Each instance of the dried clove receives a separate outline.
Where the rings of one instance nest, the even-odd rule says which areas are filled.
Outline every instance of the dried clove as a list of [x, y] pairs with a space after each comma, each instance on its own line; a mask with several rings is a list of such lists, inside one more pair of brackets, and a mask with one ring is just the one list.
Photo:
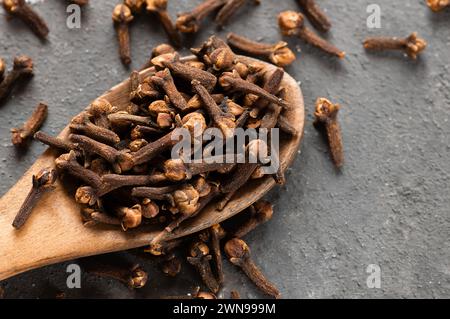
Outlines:
[[83, 208], [82, 213], [83, 220], [84, 222], [84, 226], [88, 227], [93, 226], [100, 224], [103, 225], [107, 225], [120, 226], [121, 224], [121, 219], [116, 216], [112, 216], [102, 211], [97, 210], [90, 208]]
[[179, 47], [181, 44], [181, 40], [180, 36], [167, 11], [168, 0], [146, 0], [147, 6], [146, 10], [151, 13], [156, 14], [170, 40], [175, 46]]
[[219, 285], [212, 272], [210, 264], [210, 260], [213, 258], [209, 254], [209, 249], [207, 245], [202, 242], [198, 241], [193, 243], [190, 249], [189, 254], [191, 254], [187, 257], [187, 261], [193, 266], [194, 266], [199, 273], [204, 283], [208, 288], [211, 292], [216, 293], [219, 291]]
[[302, 38], [306, 42], [320, 49], [329, 54], [334, 55], [342, 59], [345, 57], [345, 53], [327, 41], [320, 37], [307, 27], [305, 26], [304, 21], [304, 16], [300, 13], [293, 11], [285, 11], [280, 13], [278, 17], [278, 21], [280, 29], [283, 35], [290, 36], [296, 36]]
[[364, 42], [364, 48], [368, 50], [382, 51], [387, 50], [400, 50], [405, 52], [410, 59], [416, 60], [418, 55], [426, 48], [427, 44], [425, 40], [421, 38], [419, 38], [417, 32], [413, 32], [411, 35], [405, 38], [399, 38], [379, 37], [367, 38]]
[[427, 0], [427, 4], [429, 8], [435, 12], [441, 11], [442, 10], [450, 6], [450, 0]]
[[211, 162], [204, 161], [200, 162], [184, 163], [182, 159], [170, 159], [164, 162], [164, 175], [168, 180], [177, 182], [186, 180], [190, 180], [194, 176], [219, 170], [226, 169], [231, 166], [235, 166], [235, 163], [226, 163], [224, 156], [220, 156], [216, 158], [211, 158]]
[[[154, 142], [150, 143], [138, 151], [132, 154], [132, 157], [134, 165], [142, 164], [148, 162], [165, 150], [169, 149], [180, 141], [180, 137], [175, 135], [171, 132], [164, 136]], [[196, 136], [194, 130], [198, 130], [198, 134], [202, 134], [206, 128], [206, 123], [204, 118], [201, 114], [197, 113], [191, 113], [182, 118], [183, 127], [187, 129], [191, 132], [191, 136]]]
[[233, 238], [226, 243], [224, 249], [231, 263], [241, 268], [247, 276], [260, 290], [266, 294], [278, 299], [281, 296], [279, 290], [272, 283], [267, 280], [261, 271], [256, 265], [253, 261], [250, 256], [250, 250], [247, 244], [242, 240], [237, 238]]
[[32, 187], [14, 220], [12, 224], [13, 228], [19, 229], [23, 226], [30, 216], [33, 209], [45, 193], [49, 191], [55, 189], [53, 185], [56, 181], [57, 175], [55, 170], [50, 168], [44, 168], [38, 173], [32, 177]]
[[84, 266], [85, 271], [91, 274], [103, 277], [107, 277], [115, 279], [123, 283], [131, 289], [137, 289], [141, 288], [145, 286], [148, 280], [148, 275], [146, 271], [137, 264], [136, 264], [131, 267], [127, 267], [125, 268], [120, 265], [110, 264], [88, 264]]
[[48, 26], [44, 20], [23, 0], [3, 0], [3, 6], [6, 12], [11, 15], [16, 16], [29, 26], [32, 31], [39, 37], [42, 39], [46, 38], [49, 32]]
[[270, 202], [264, 200], [260, 200], [253, 205], [252, 215], [250, 217], [247, 221], [240, 225], [237, 229], [233, 231], [232, 236], [238, 238], [242, 238], [253, 230], [258, 226], [268, 221], [272, 218], [273, 212], [273, 208]]
[[141, 224], [142, 220], [142, 209], [141, 205], [137, 204], [130, 208], [128, 207], [119, 207], [117, 210], [117, 215], [121, 220], [121, 225], [123, 230], [126, 231], [129, 229], [138, 227]]
[[70, 127], [71, 131], [83, 134], [97, 141], [110, 145], [114, 145], [120, 142], [120, 137], [116, 133], [109, 129], [102, 126], [98, 126], [91, 122], [87, 113], [81, 113], [81, 114], [73, 118], [71, 122]]
[[224, 281], [223, 266], [221, 251], [220, 246], [220, 240], [224, 238], [226, 234], [224, 229], [219, 224], [215, 224], [209, 229], [211, 241], [211, 245], [213, 256], [217, 278], [218, 284], [222, 285]]
[[315, 120], [314, 124], [316, 128], [325, 130], [330, 148], [332, 158], [334, 163], [337, 168], [342, 168], [344, 161], [343, 147], [341, 129], [339, 124], [337, 120], [337, 116], [338, 112], [341, 108], [339, 104], [334, 104], [325, 98], [320, 98], [316, 101]]
[[118, 36], [119, 44], [119, 51], [121, 60], [123, 64], [128, 65], [131, 63], [130, 43], [129, 28], [128, 26], [134, 18], [130, 9], [127, 5], [123, 4], [119, 4], [114, 7], [112, 18], [115, 25]]
[[222, 76], [220, 77], [219, 82], [222, 87], [227, 90], [240, 92], [250, 94], [254, 94], [259, 97], [265, 99], [270, 102], [286, 107], [288, 106], [285, 101], [284, 101], [269, 93], [257, 85], [249, 82], [240, 78], [237, 74], [228, 72], [224, 72]]
[[20, 80], [29, 76], [33, 76], [33, 63], [32, 59], [26, 56], [19, 56], [14, 59], [14, 63], [12, 71], [9, 72], [4, 79], [0, 84], [0, 102], [6, 98], [10, 94], [14, 87], [18, 82]]
[[295, 54], [288, 48], [288, 44], [284, 41], [280, 41], [274, 44], [260, 43], [238, 35], [234, 33], [229, 33], [227, 37], [228, 42], [232, 47], [244, 52], [249, 55], [255, 56], [259, 56], [263, 57], [267, 59], [274, 64], [280, 67], [285, 67], [293, 63], [296, 59]]
[[184, 98], [180, 93], [175, 85], [174, 81], [171, 74], [170, 70], [167, 68], [162, 71], [158, 72], [151, 78], [153, 82], [164, 90], [173, 106], [177, 108], [181, 112], [187, 108], [187, 102]]
[[228, 0], [206, 0], [189, 12], [178, 15], [176, 22], [176, 26], [179, 31], [183, 33], [195, 33], [199, 31], [201, 21], [208, 15], [224, 5]]
[[213, 90], [217, 82], [217, 78], [211, 73], [198, 68], [193, 67], [185, 63], [177, 62], [177, 57], [172, 54], [167, 54], [156, 57], [152, 60], [152, 64], [158, 67], [163, 68], [168, 68], [173, 75], [185, 80], [189, 83], [194, 80], [197, 80], [210, 91]]
[[331, 24], [328, 18], [322, 10], [320, 9], [315, 0], [297, 0], [300, 6], [311, 23], [315, 28], [322, 32], [326, 32], [330, 30]]
[[98, 126], [103, 128], [110, 129], [110, 123], [108, 117], [108, 115], [114, 112], [115, 110], [109, 101], [103, 98], [99, 98], [95, 100], [90, 104], [90, 105], [87, 112], [93, 119], [93, 123]]
[[125, 151], [119, 151], [114, 148], [110, 146], [96, 141], [86, 136], [74, 134], [70, 134], [69, 139], [74, 143], [81, 149], [86, 152], [90, 154], [96, 154], [101, 157], [108, 161], [113, 167], [114, 171], [120, 174], [121, 172], [130, 170], [134, 165], [131, 154]]
[[221, 130], [224, 139], [228, 139], [234, 137], [234, 130], [236, 126], [235, 122], [235, 118], [233, 114], [223, 112], [216, 103], [205, 87], [202, 86], [199, 81], [193, 80], [191, 84], [196, 93], [198, 94], [203, 103], [203, 104], [215, 125]]
[[55, 149], [60, 151], [69, 152], [76, 149], [76, 145], [70, 142], [60, 139], [61, 138], [51, 136], [41, 131], [39, 131], [34, 134], [34, 139], [35, 139]]
[[24, 124], [21, 128], [15, 128], [11, 129], [12, 135], [12, 143], [16, 146], [23, 146], [39, 129], [42, 125], [46, 118], [48, 113], [48, 108], [46, 104], [40, 103], [36, 108], [31, 116]]

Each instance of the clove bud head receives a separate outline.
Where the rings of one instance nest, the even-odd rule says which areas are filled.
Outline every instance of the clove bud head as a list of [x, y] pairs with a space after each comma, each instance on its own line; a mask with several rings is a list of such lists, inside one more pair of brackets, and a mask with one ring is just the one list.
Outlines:
[[113, 107], [109, 101], [103, 98], [99, 98], [95, 100], [90, 104], [88, 111], [92, 116], [97, 117], [101, 115], [108, 114], [114, 112], [114, 108]]
[[224, 247], [224, 250], [227, 255], [232, 263], [236, 265], [237, 265], [241, 264], [241, 261], [250, 257], [250, 250], [247, 244], [242, 240], [237, 238], [233, 238], [226, 243]]
[[138, 265], [137, 265], [132, 269], [132, 273], [130, 279], [128, 283], [128, 286], [133, 289], [137, 289], [141, 288], [145, 286], [148, 280], [148, 274]]
[[198, 201], [199, 199], [199, 194], [197, 190], [191, 185], [184, 185], [178, 190], [173, 193], [173, 198], [175, 205], [179, 211], [183, 215], [191, 215], [195, 213], [198, 209], [199, 205]]
[[23, 56], [16, 57], [14, 60], [13, 70], [15, 71], [19, 71], [25, 73], [32, 74], [33, 72], [33, 62], [31, 58], [27, 56], [23, 55]]
[[413, 32], [407, 39], [406, 48], [407, 55], [411, 58], [416, 59], [418, 54], [419, 54], [426, 48], [427, 44], [427, 42], [423, 39], [418, 37], [418, 36], [417, 32]]
[[9, 13], [13, 13], [18, 11], [24, 4], [24, 1], [22, 0], [4, 0], [3, 2], [3, 6], [6, 12], [7, 11]]
[[289, 65], [293, 63], [296, 59], [296, 57], [292, 50], [288, 48], [286, 43], [284, 42], [280, 42], [280, 44], [284, 44], [284, 46], [277, 49], [269, 56], [270, 61], [274, 64], [280, 67], [284, 67]]
[[119, 208], [118, 213], [119, 217], [123, 218], [121, 224], [124, 231], [131, 228], [135, 228], [139, 226], [141, 224], [142, 220], [142, 210], [141, 205], [137, 204], [130, 208], [126, 207]]
[[42, 188], [49, 188], [53, 187], [54, 182], [55, 183], [58, 176], [57, 171], [54, 169], [45, 169], [41, 171], [38, 174], [33, 176], [33, 187], [44, 189]]
[[214, 70], [218, 71], [223, 70], [228, 70], [232, 68], [236, 59], [235, 55], [230, 48], [226, 47], [220, 47], [212, 52], [209, 56], [209, 59], [214, 69]]
[[88, 186], [84, 186], [80, 187], [76, 190], [75, 199], [77, 203], [92, 206], [96, 204], [98, 200], [98, 198], [96, 192], [92, 187]]
[[194, 242], [190, 248], [190, 249], [189, 253], [191, 257], [196, 258], [207, 256], [209, 253], [209, 247], [205, 243], [201, 241], [196, 241], [198, 242]]
[[169, 159], [164, 162], [164, 174], [169, 180], [174, 181], [182, 181], [190, 178], [189, 172], [188, 172], [184, 163], [181, 159]]
[[325, 98], [319, 98], [316, 102], [316, 109], [314, 114], [315, 114], [316, 119], [320, 122], [324, 122], [328, 121], [337, 117], [337, 114], [340, 109], [340, 105], [338, 104], [334, 104], [327, 99]]
[[304, 21], [304, 17], [301, 13], [293, 11], [284, 11], [279, 14], [278, 19], [278, 23], [281, 31], [283, 35], [288, 36], [294, 36], [298, 34], [298, 30], [303, 27]]
[[123, 4], [117, 4], [113, 11], [112, 18], [115, 23], [120, 23], [118, 24], [124, 23], [126, 24], [131, 22], [134, 18], [132, 14], [131, 10], [127, 5]]
[[165, 54], [172, 54], [176, 52], [175, 48], [168, 44], [164, 43], [157, 46], [152, 50], [152, 54], [151, 56], [152, 58]]

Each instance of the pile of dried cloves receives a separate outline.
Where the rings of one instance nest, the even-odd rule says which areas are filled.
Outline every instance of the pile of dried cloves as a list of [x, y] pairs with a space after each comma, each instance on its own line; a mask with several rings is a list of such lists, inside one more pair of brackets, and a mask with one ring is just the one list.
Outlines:
[[[263, 63], [238, 57], [224, 40], [213, 36], [200, 47], [191, 49], [196, 59], [181, 59], [177, 52], [157, 49], [151, 63], [156, 70], [142, 73], [135, 71], [130, 76], [130, 98], [127, 110], [120, 110], [104, 98], [96, 99], [86, 111], [71, 119], [69, 139], [61, 139], [37, 131], [35, 138], [62, 153], [55, 161], [57, 173], [48, 168], [34, 177], [32, 191], [16, 219], [15, 227], [19, 228], [30, 214], [32, 206], [43, 192], [52, 188], [56, 175], [67, 177], [78, 185], [74, 194], [76, 202], [81, 205], [82, 218], [86, 227], [117, 226], [125, 231], [147, 225], [160, 225], [163, 229], [152, 242], [151, 252], [161, 255], [166, 249], [161, 243], [162, 238], [176, 229], [184, 221], [195, 216], [209, 203], [222, 210], [232, 198], [249, 180], [264, 177], [263, 167], [272, 163], [247, 160], [251, 158], [258, 159], [263, 154], [278, 162], [276, 154], [268, 153], [269, 142], [260, 138], [244, 139], [241, 148], [244, 161], [237, 163], [238, 151], [232, 154], [233, 161], [205, 161], [206, 153], [211, 158], [224, 157], [210, 152], [216, 149], [218, 141], [210, 141], [202, 134], [213, 127], [221, 136], [219, 142], [224, 148], [228, 140], [234, 140], [236, 129], [268, 130], [277, 127], [286, 133], [282, 138], [299, 133], [282, 118], [288, 105], [284, 98], [286, 92], [282, 85], [284, 72], [281, 68], [270, 71]], [[269, 283], [250, 259], [248, 246], [239, 238], [271, 216], [271, 207], [260, 203], [253, 217], [230, 236], [224, 250], [232, 263], [238, 266], [267, 294], [278, 297], [278, 290]], [[206, 285], [213, 293], [217, 293], [223, 280], [221, 272], [220, 241], [225, 235], [219, 224], [210, 229], [210, 245], [198, 239], [193, 243], [187, 260], [198, 270]], [[188, 146], [199, 145], [203, 161], [193, 161], [196, 149], [181, 152], [183, 156], [174, 157], [172, 148], [183, 139], [174, 133], [183, 128], [189, 135]], [[175, 260], [168, 260], [164, 271], [169, 275], [177, 273], [179, 267], [171, 263]], [[279, 166], [272, 176], [278, 184], [284, 183], [284, 173]], [[217, 269], [214, 276], [209, 266], [210, 258]], [[261, 218], [261, 211], [270, 216]]]

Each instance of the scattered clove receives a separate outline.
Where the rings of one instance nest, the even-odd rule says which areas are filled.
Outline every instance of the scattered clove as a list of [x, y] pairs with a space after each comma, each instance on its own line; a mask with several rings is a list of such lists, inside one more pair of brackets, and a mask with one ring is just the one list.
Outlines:
[[224, 5], [228, 0], [206, 0], [191, 11], [186, 13], [179, 14], [176, 22], [176, 26], [179, 31], [183, 33], [195, 33], [199, 31], [201, 21], [208, 15]]
[[238, 35], [234, 33], [229, 33], [227, 37], [228, 42], [232, 47], [244, 52], [245, 53], [252, 56], [259, 56], [265, 58], [274, 64], [280, 67], [285, 67], [293, 63], [296, 59], [295, 54], [288, 48], [288, 44], [284, 41], [280, 41], [274, 44], [260, 43]]
[[328, 18], [322, 10], [320, 9], [315, 0], [297, 0], [300, 6], [311, 23], [315, 28], [322, 32], [326, 32], [330, 30], [331, 24]]
[[339, 124], [337, 120], [337, 115], [340, 108], [340, 104], [334, 104], [325, 98], [320, 98], [316, 101], [315, 120], [314, 124], [317, 129], [324, 129], [327, 136], [328, 142], [330, 147], [331, 155], [334, 163], [337, 168], [341, 168], [344, 162], [343, 145], [342, 140], [341, 129]]
[[12, 71], [9, 72], [4, 79], [3, 82], [0, 82], [0, 102], [4, 100], [12, 91], [15, 85], [22, 79], [33, 75], [33, 63], [32, 59], [26, 56], [19, 56], [14, 59], [14, 63]]
[[137, 264], [130, 267], [123, 267], [122, 265], [110, 264], [104, 264], [94, 263], [85, 263], [84, 267], [85, 271], [91, 274], [103, 277], [108, 277], [119, 281], [125, 284], [128, 288], [133, 289], [137, 289], [141, 288], [145, 286], [148, 280], [148, 275], [146, 271]]
[[161, 263], [161, 269], [163, 273], [170, 277], [175, 277], [180, 273], [181, 269], [181, 263], [180, 259], [173, 254], [169, 256]]
[[15, 128], [11, 129], [12, 135], [12, 143], [16, 146], [24, 146], [27, 141], [37, 132], [42, 125], [46, 118], [48, 113], [48, 108], [46, 104], [40, 103], [36, 108], [31, 116], [24, 124], [21, 128]]
[[413, 32], [411, 35], [405, 38], [399, 38], [379, 37], [367, 38], [364, 42], [364, 48], [368, 50], [382, 51], [387, 50], [400, 50], [405, 52], [407, 56], [416, 61], [418, 55], [426, 48], [427, 44], [425, 40], [418, 37], [417, 32]]
[[164, 29], [168, 36], [170, 41], [176, 46], [179, 47], [181, 44], [181, 38], [167, 11], [168, 0], [146, 0], [147, 6], [146, 10], [151, 13], [156, 14]]
[[114, 9], [112, 17], [114, 23], [117, 31], [119, 43], [119, 51], [121, 60], [123, 64], [128, 65], [131, 63], [130, 43], [129, 28], [128, 26], [134, 18], [130, 9], [127, 5], [123, 4], [118, 4]]
[[219, 285], [212, 272], [210, 264], [210, 260], [213, 258], [209, 254], [209, 249], [207, 245], [202, 242], [198, 241], [193, 243], [190, 249], [189, 255], [186, 260], [193, 266], [194, 266], [199, 273], [204, 283], [208, 288], [211, 292], [216, 293], [219, 291]]
[[11, 15], [19, 18], [26, 23], [35, 34], [42, 39], [46, 38], [49, 32], [48, 26], [44, 20], [23, 0], [3, 0], [3, 6], [6, 12]]
[[327, 41], [320, 37], [307, 27], [305, 26], [304, 21], [304, 16], [300, 13], [293, 11], [285, 11], [280, 13], [278, 17], [278, 21], [280, 29], [283, 35], [288, 36], [296, 36], [302, 38], [306, 42], [320, 49], [329, 54], [334, 55], [342, 59], [345, 57], [345, 53], [334, 46]]
[[281, 296], [279, 291], [272, 283], [267, 280], [261, 271], [252, 260], [250, 256], [250, 250], [247, 244], [243, 240], [235, 238], [228, 241], [225, 245], [224, 249], [231, 263], [241, 268], [248, 277], [260, 290], [266, 294], [278, 299]]
[[50, 168], [44, 168], [38, 173], [32, 177], [32, 188], [21, 207], [12, 224], [13, 228], [19, 229], [23, 226], [30, 216], [33, 209], [42, 197], [46, 192], [54, 189], [53, 185], [56, 181], [57, 175], [55, 170]]
[[212, 250], [215, 267], [215, 271], [217, 276], [218, 285], [222, 285], [224, 281], [223, 267], [221, 251], [220, 246], [220, 240], [224, 238], [226, 234], [224, 229], [218, 224], [214, 224], [210, 229], [211, 246]]

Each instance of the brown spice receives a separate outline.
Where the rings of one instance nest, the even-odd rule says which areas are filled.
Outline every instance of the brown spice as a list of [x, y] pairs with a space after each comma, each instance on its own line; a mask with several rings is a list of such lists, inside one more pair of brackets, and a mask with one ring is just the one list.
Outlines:
[[134, 18], [130, 9], [127, 5], [123, 4], [118, 4], [114, 9], [113, 13], [112, 18], [114, 22], [118, 36], [119, 44], [119, 51], [121, 60], [123, 64], [128, 65], [131, 63], [130, 43], [129, 28], [128, 26]]
[[115, 279], [123, 283], [131, 289], [137, 289], [141, 288], [145, 286], [148, 280], [148, 275], [146, 271], [137, 264], [136, 264], [131, 267], [124, 267], [120, 265], [110, 264], [91, 264], [93, 263], [83, 266], [88, 273], [103, 277], [107, 277]]
[[147, 5], [146, 10], [151, 13], [156, 14], [170, 40], [175, 46], [179, 47], [181, 44], [181, 39], [179, 34], [168, 13], [167, 8], [168, 0], [146, 0]]
[[22, 79], [33, 75], [33, 63], [32, 59], [27, 56], [19, 56], [14, 59], [14, 63], [12, 71], [9, 72], [4, 79], [0, 84], [0, 102], [2, 102], [11, 92], [16, 84]]
[[60, 151], [69, 152], [76, 149], [76, 145], [70, 142], [60, 139], [61, 138], [51, 136], [41, 131], [39, 131], [34, 134], [34, 139], [35, 139], [55, 149]]
[[50, 168], [44, 168], [37, 174], [32, 176], [32, 188], [21, 207], [12, 224], [13, 228], [19, 229], [23, 226], [30, 216], [33, 209], [45, 193], [50, 190], [54, 189], [53, 185], [56, 181], [57, 175], [55, 170]]
[[11, 129], [12, 135], [12, 143], [16, 146], [24, 146], [27, 141], [37, 132], [44, 122], [47, 116], [48, 112], [48, 107], [45, 103], [40, 103], [36, 108], [31, 116], [24, 124], [21, 128], [15, 128]]
[[285, 11], [279, 14], [278, 21], [280, 29], [283, 35], [290, 36], [296, 36], [301, 38], [308, 43], [320, 49], [329, 54], [334, 55], [342, 59], [345, 57], [345, 53], [327, 41], [320, 37], [316, 34], [310, 29], [305, 26], [304, 21], [304, 16], [300, 13], [293, 11]]
[[235, 238], [228, 241], [225, 245], [224, 249], [231, 263], [241, 268], [248, 277], [260, 290], [266, 294], [278, 299], [281, 296], [279, 290], [272, 283], [267, 280], [261, 271], [252, 260], [250, 256], [250, 250], [247, 244], [243, 240]]
[[341, 168], [344, 162], [343, 145], [342, 140], [341, 129], [339, 124], [337, 120], [337, 115], [340, 108], [340, 104], [334, 104], [325, 98], [319, 98], [316, 102], [315, 120], [314, 125], [319, 129], [324, 128], [325, 132], [327, 136], [332, 158], [334, 163], [337, 168]]
[[244, 52], [249, 55], [254, 56], [264, 57], [265, 58], [274, 64], [281, 67], [285, 67], [293, 63], [296, 59], [295, 54], [288, 48], [288, 44], [283, 41], [278, 42], [274, 44], [260, 43], [241, 36], [234, 33], [229, 33], [227, 37], [228, 42], [232, 47]]
[[46, 38], [49, 32], [48, 26], [44, 20], [23, 0], [3, 0], [3, 6], [6, 12], [11, 15], [16, 16], [29, 26], [32, 31], [39, 37], [42, 39]]
[[208, 15], [224, 5], [228, 0], [206, 0], [200, 4], [191, 11], [186, 13], [183, 13], [179, 15], [176, 22], [176, 26], [179, 31], [183, 33], [195, 33], [199, 31], [201, 21]]
[[326, 32], [330, 30], [331, 24], [328, 18], [322, 10], [320, 9], [315, 0], [297, 0], [300, 6], [311, 23], [315, 28], [322, 32]]
[[414, 32], [409, 36], [405, 38], [399, 38], [379, 37], [367, 38], [364, 42], [364, 48], [368, 50], [384, 51], [385, 50], [399, 50], [404, 51], [411, 59], [416, 60], [418, 55], [426, 48], [427, 44], [425, 40], [418, 37], [417, 32]]
[[215, 266], [215, 270], [217, 277], [218, 285], [222, 285], [224, 281], [223, 266], [221, 251], [220, 246], [220, 240], [224, 238], [226, 234], [224, 229], [219, 224], [215, 224], [209, 229], [210, 233], [211, 243], [212, 252]]
[[211, 292], [216, 293], [219, 291], [219, 285], [212, 272], [210, 264], [211, 256], [209, 253], [209, 249], [207, 245], [202, 242], [194, 242], [191, 247], [187, 261], [193, 266], [194, 266], [199, 273], [204, 283], [208, 288]]

